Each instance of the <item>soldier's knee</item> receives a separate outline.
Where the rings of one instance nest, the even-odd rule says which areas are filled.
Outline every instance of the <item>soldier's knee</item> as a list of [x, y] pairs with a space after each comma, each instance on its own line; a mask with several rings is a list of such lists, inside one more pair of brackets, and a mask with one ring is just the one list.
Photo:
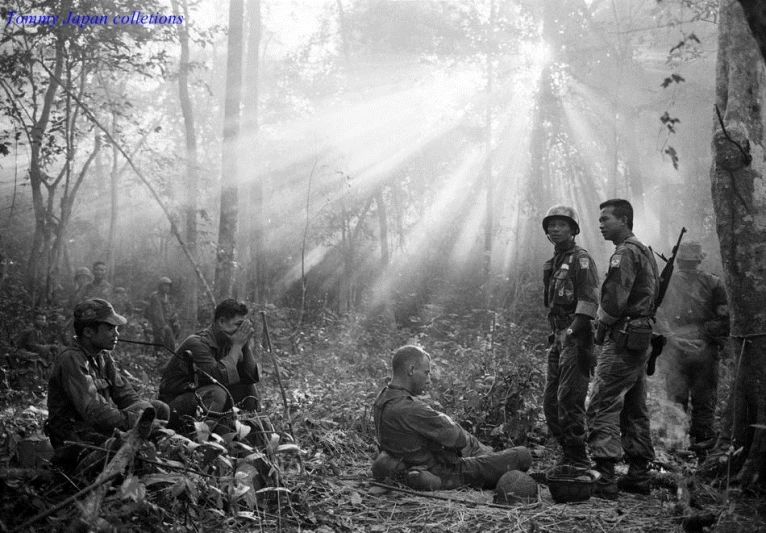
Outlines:
[[159, 420], [167, 421], [170, 417], [170, 407], [166, 403], [159, 400], [151, 400], [151, 404], [154, 408], [156, 413], [155, 418]]
[[209, 386], [204, 386], [197, 390], [197, 393], [201, 398], [204, 405], [203, 408], [209, 410], [217, 412], [223, 412], [226, 406], [228, 398], [226, 392], [222, 387], [215, 385], [211, 385]]
[[513, 470], [519, 470], [525, 473], [531, 467], [532, 461], [532, 457], [530, 451], [526, 447], [522, 446], [518, 446], [510, 449], [515, 452], [516, 458], [516, 466]]

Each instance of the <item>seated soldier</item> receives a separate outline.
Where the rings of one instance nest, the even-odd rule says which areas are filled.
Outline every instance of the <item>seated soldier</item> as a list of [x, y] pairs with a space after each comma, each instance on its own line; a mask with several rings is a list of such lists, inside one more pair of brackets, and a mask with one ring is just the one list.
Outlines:
[[46, 359], [52, 359], [56, 351], [56, 346], [52, 341], [48, 332], [46, 331], [47, 327], [47, 316], [43, 311], [37, 310], [34, 314], [34, 318], [33, 327], [28, 330], [24, 331], [17, 341], [17, 348], [25, 350], [34, 353]]
[[[257, 363], [248, 343], [255, 329], [247, 317], [248, 309], [244, 304], [232, 299], [225, 299], [216, 306], [212, 325], [202, 331], [187, 337], [182, 343], [163, 369], [159, 393], [160, 399], [168, 403], [172, 409], [171, 428], [179, 429], [183, 417], [194, 417], [198, 406], [207, 411], [221, 413], [232, 409], [230, 395], [235, 403], [241, 402], [244, 409], [252, 412], [259, 407], [259, 395], [255, 384], [259, 376]], [[212, 382], [211, 377], [218, 383]]]
[[75, 344], [60, 353], [56, 360], [49, 383], [48, 402], [49, 417], [44, 427], [57, 454], [53, 459], [63, 465], [72, 465], [82, 448], [65, 446], [65, 441], [69, 441], [100, 445], [113, 434], [115, 429], [130, 430], [147, 407], [155, 407], [157, 421], [169, 419], [169, 407], [158, 400], [142, 401], [132, 386], [120, 373], [110, 353], [119, 340], [117, 327], [126, 324], [126, 319], [116, 313], [110, 303], [101, 299], [90, 299], [76, 304], [74, 311]]
[[483, 489], [493, 489], [502, 475], [511, 470], [527, 471], [531, 465], [531, 456], [528, 450], [521, 446], [497, 452], [482, 444], [445, 414], [438, 412], [417, 398], [430, 383], [430, 355], [417, 346], [403, 346], [396, 351], [392, 359], [393, 377], [389, 385], [381, 391], [374, 403], [373, 414], [377, 438], [381, 453], [372, 465], [373, 477], [378, 480], [391, 478], [417, 490], [447, 490], [465, 486]]

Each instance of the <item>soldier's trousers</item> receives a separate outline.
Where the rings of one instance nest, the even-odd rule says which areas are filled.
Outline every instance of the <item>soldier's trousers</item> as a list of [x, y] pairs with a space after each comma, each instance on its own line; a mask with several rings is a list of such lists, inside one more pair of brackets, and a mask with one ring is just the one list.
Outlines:
[[442, 479], [442, 490], [448, 490], [468, 486], [481, 489], [494, 489], [500, 477], [508, 471], [517, 470], [526, 472], [531, 467], [531, 455], [528, 449], [523, 446], [519, 446], [497, 452], [493, 452], [471, 457], [463, 457], [454, 465], [437, 464], [428, 470]]
[[[482, 489], [493, 489], [504, 473], [514, 470], [526, 471], [530, 468], [532, 459], [528, 449], [521, 446], [495, 452], [485, 446], [475, 448], [478, 455], [467, 457], [461, 457], [450, 463], [436, 463], [429, 467], [425, 465], [407, 468], [402, 461], [384, 452], [380, 454], [373, 464], [373, 478], [380, 480], [389, 478], [407, 485], [416, 490], [449, 490], [467, 486]], [[417, 478], [410, 477], [408, 473], [424, 471], [437, 478], [426, 486]]]
[[691, 422], [690, 435], [693, 442], [703, 441], [715, 436], [715, 409], [717, 397], [718, 375], [718, 351], [716, 346], [706, 344], [701, 350], [692, 352], [679, 349], [669, 354], [667, 366], [666, 387], [668, 399], [680, 404], [686, 412], [691, 401]]
[[589, 449], [594, 460], [604, 459], [619, 460], [624, 453], [629, 462], [653, 461], [654, 451], [651, 441], [649, 413], [646, 403], [647, 384], [646, 367], [651, 351], [639, 352], [624, 349], [618, 353], [614, 340], [607, 336], [597, 365], [592, 396], [587, 411]]
[[585, 456], [586, 420], [585, 402], [588, 388], [589, 378], [579, 370], [577, 358], [578, 348], [574, 340], [566, 336], [563, 330], [556, 333], [556, 338], [548, 352], [547, 377], [543, 405], [545, 417], [549, 429], [565, 450], [570, 450], [581, 456]]

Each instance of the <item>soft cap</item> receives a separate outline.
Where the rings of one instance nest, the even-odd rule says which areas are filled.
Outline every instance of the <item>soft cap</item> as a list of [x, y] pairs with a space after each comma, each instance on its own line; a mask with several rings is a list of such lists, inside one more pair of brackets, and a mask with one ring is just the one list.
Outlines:
[[681, 243], [678, 250], [677, 259], [688, 261], [702, 261], [705, 256], [700, 243], [695, 241], [690, 241], [688, 242]]
[[105, 300], [96, 298], [86, 300], [77, 304], [74, 310], [74, 319], [79, 322], [103, 322], [117, 326], [121, 326], [127, 324], [127, 319], [121, 315], [117, 314], [111, 304]]

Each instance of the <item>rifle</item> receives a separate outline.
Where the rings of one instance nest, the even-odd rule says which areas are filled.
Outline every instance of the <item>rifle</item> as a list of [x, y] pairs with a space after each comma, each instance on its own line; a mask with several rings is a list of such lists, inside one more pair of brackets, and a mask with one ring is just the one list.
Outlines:
[[[660, 275], [659, 289], [658, 294], [655, 300], [654, 308], [655, 312], [660, 306], [666, 293], [674, 270], [674, 266], [681, 241], [685, 232], [687, 231], [685, 227], [682, 228], [677, 241], [673, 248], [669, 259], [660, 253], [654, 252], [666, 263]], [[665, 335], [653, 334], [651, 341], [652, 351], [647, 366], [647, 375], [650, 376], [655, 373], [656, 360], [661, 354], [667, 341]]]

